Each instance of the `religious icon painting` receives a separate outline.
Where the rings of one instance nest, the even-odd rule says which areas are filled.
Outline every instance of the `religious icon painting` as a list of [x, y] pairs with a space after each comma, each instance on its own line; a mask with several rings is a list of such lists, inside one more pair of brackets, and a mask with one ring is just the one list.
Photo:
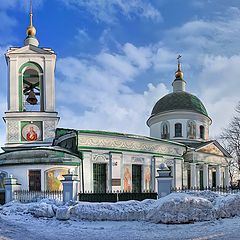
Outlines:
[[46, 182], [47, 186], [46, 186], [48, 191], [62, 191], [63, 189], [63, 187], [61, 181], [62, 180], [65, 178], [62, 176], [68, 173], [68, 169], [64, 168], [56, 168], [58, 169], [54, 169], [48, 170], [45, 174], [46, 178]]
[[41, 141], [42, 139], [42, 122], [38, 122], [40, 121], [36, 122], [21, 122], [22, 127], [21, 130], [21, 135], [22, 141], [26, 141], [30, 142], [37, 141]]

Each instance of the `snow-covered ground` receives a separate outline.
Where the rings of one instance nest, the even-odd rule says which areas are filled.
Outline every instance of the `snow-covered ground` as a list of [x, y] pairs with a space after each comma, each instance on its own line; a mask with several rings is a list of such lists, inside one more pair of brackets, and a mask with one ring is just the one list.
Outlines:
[[[114, 203], [75, 203], [64, 205], [60, 202], [56, 202], [44, 200], [37, 203], [25, 204], [14, 202], [4, 205], [0, 211], [0, 239], [8, 240], [13, 239], [74, 239], [109, 239], [113, 240], [136, 239], [194, 239], [198, 240], [207, 239], [240, 239], [240, 194], [236, 194], [221, 196], [212, 192], [200, 192], [187, 194], [174, 193], [158, 200], [146, 200], [142, 202], [133, 201]], [[179, 223], [177, 224], [165, 224], [167, 223]], [[178, 224], [180, 223], [191, 223], [189, 224]]]

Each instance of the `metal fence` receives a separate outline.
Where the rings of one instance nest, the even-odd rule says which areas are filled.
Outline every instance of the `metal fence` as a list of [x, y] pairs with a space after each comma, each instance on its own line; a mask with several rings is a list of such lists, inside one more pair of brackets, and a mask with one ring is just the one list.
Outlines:
[[63, 192], [61, 191], [34, 191], [22, 190], [18, 190], [14, 192], [14, 200], [17, 200], [23, 203], [35, 202], [40, 201], [40, 200], [45, 198], [58, 200], [62, 201], [63, 199]]
[[83, 192], [85, 193], [80, 193], [78, 194], [79, 198], [79, 201], [94, 202], [114, 202], [123, 201], [134, 200], [141, 201], [147, 199], [157, 199], [157, 193], [155, 192], [113, 192], [99, 193], [87, 192]]
[[202, 188], [198, 187], [186, 188], [188, 187], [184, 188], [185, 187], [181, 188], [173, 188], [172, 187], [171, 192], [183, 192], [206, 191], [211, 191], [216, 192], [220, 194], [231, 193], [229, 194], [240, 193], [240, 188], [223, 187], [219, 186], [221, 187], [208, 187]]

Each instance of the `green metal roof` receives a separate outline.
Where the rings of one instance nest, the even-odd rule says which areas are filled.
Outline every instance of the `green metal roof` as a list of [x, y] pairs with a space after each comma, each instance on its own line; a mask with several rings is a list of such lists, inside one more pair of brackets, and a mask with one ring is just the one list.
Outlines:
[[186, 92], [175, 92], [164, 96], [156, 103], [152, 111], [152, 116], [168, 111], [179, 110], [188, 110], [192, 111], [208, 116], [208, 114], [202, 102], [195, 96]]

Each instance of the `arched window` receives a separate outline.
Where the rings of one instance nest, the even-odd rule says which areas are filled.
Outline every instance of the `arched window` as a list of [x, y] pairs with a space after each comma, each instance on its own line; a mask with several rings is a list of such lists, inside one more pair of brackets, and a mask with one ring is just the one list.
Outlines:
[[182, 137], [182, 124], [180, 123], [176, 123], [175, 126], [175, 137]]
[[205, 139], [205, 129], [203, 125], [201, 125], [200, 128], [200, 138]]
[[31, 69], [26, 69], [23, 74], [23, 106], [25, 111], [40, 111], [41, 107], [41, 96], [39, 76], [38, 72], [34, 69], [33, 69], [29, 68]]
[[161, 126], [161, 138], [164, 139], [169, 139], [169, 123], [167, 122], [163, 122]]
[[188, 121], [187, 128], [187, 137], [190, 139], [195, 139], [196, 137], [196, 123], [193, 121]]
[[19, 84], [20, 88], [19, 101], [19, 111], [42, 111], [44, 110], [43, 103], [43, 98], [42, 83], [43, 73], [41, 67], [36, 63], [32, 62], [28, 62], [24, 64], [23, 64], [19, 70]]

